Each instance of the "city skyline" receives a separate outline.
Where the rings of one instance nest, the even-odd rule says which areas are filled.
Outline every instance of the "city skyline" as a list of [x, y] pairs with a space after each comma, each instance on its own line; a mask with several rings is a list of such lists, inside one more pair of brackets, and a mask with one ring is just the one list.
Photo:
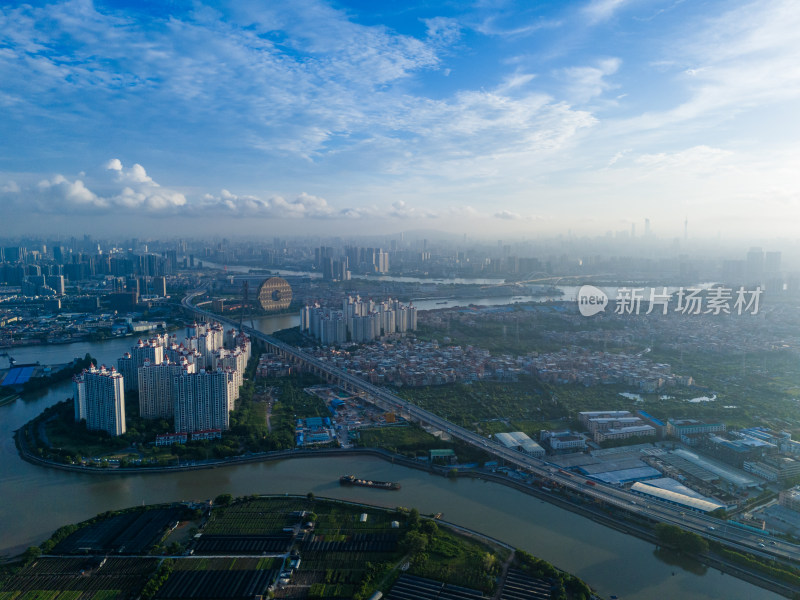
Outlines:
[[599, 0], [552, 5], [503, 2], [417, 4], [398, 9], [359, 3], [306, 1], [283, 6], [172, 3], [168, 9], [117, 2], [61, 2], [33, 6], [13, 3], [0, 9], [0, 101], [7, 118], [0, 122], [0, 193], [5, 235], [76, 233], [143, 234], [236, 232], [242, 234], [386, 234], [417, 229], [499, 236], [550, 235], [570, 230], [581, 236], [643, 228], [649, 218], [654, 235], [683, 238], [687, 227], [692, 237], [789, 236], [798, 215], [797, 128], [790, 111], [800, 92], [800, 74], [795, 61], [800, 12], [791, 2], [713, 2], [705, 4], [635, 0]]

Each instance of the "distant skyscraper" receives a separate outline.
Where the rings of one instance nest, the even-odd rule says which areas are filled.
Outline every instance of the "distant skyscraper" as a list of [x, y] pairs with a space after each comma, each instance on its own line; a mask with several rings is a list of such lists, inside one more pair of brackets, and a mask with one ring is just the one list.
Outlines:
[[765, 252], [765, 259], [764, 272], [769, 276], [775, 276], [781, 272], [781, 252]]
[[724, 283], [732, 285], [742, 285], [745, 271], [745, 261], [741, 260], [724, 260], [722, 264], [722, 276]]
[[378, 273], [388, 273], [389, 269], [389, 254], [381, 249], [378, 251], [377, 258], [377, 265], [376, 265]]
[[745, 275], [746, 279], [745, 284], [750, 285], [759, 285], [763, 282], [764, 274], [764, 253], [761, 247], [753, 247], [747, 254]]
[[52, 288], [59, 295], [64, 295], [65, 291], [64, 281], [64, 277], [61, 275], [51, 275], [46, 278], [48, 287]]
[[781, 252], [765, 252], [764, 277], [764, 282], [766, 289], [773, 293], [783, 291], [784, 281], [781, 269]]
[[166, 297], [166, 278], [162, 276], [153, 278], [153, 294], [162, 297]]
[[74, 409], [75, 421], [86, 420], [88, 430], [104, 430], [114, 437], [126, 432], [124, 397], [124, 387], [123, 376], [113, 368], [109, 371], [102, 367], [98, 370], [94, 365], [73, 378]]

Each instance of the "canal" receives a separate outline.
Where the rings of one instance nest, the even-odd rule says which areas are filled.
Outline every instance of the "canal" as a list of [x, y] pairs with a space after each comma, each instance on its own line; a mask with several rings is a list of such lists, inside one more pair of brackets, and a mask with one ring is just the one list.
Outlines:
[[[60, 525], [83, 520], [103, 511], [135, 505], [178, 500], [204, 500], [228, 491], [235, 495], [270, 493], [313, 494], [389, 506], [417, 507], [423, 513], [443, 512], [444, 519], [508, 542], [584, 579], [604, 597], [615, 595], [622, 599], [678, 598], [693, 600], [718, 598], [746, 600], [776, 598], [780, 596], [656, 548], [649, 544], [501, 485], [473, 480], [442, 478], [370, 457], [310, 458], [251, 464], [179, 473], [139, 475], [91, 475], [44, 468], [28, 464], [19, 458], [12, 439], [13, 431], [41, 412], [45, 407], [71, 396], [71, 384], [63, 383], [38, 396], [19, 400], [0, 409], [0, 554], [8, 555], [44, 540]], [[88, 352], [105, 364], [112, 364], [135, 340], [128, 338], [103, 342], [13, 349], [12, 356], [20, 363], [38, 360], [44, 364], [65, 362]], [[338, 476], [351, 473], [373, 479], [399, 481], [403, 488], [396, 492], [338, 486]], [[283, 315], [258, 321], [259, 328], [268, 332], [286, 327], [293, 315]]]

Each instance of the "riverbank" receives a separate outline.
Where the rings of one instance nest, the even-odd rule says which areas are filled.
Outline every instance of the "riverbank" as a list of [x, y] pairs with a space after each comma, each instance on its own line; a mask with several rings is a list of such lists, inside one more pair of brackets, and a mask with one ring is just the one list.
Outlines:
[[123, 334], [116, 334], [100, 335], [91, 333], [72, 338], [66, 338], [62, 337], [57, 339], [22, 338], [19, 343], [9, 343], [0, 344], [0, 350], [4, 351], [53, 346], [61, 346], [73, 344], [88, 343], [93, 344], [135, 338], [145, 338], [155, 333], [170, 333], [184, 328], [189, 324], [175, 320], [166, 322], [166, 329], [159, 327], [144, 331], [137, 331], [127, 332]]
[[[225, 468], [249, 463], [272, 462], [290, 459], [370, 456], [395, 464], [447, 478], [454, 476], [449, 467], [440, 467], [375, 448], [357, 448], [345, 449], [337, 448], [310, 450], [287, 450], [211, 461], [202, 464], [153, 467], [104, 468], [62, 464], [49, 461], [23, 451], [18, 443], [21, 458], [33, 464], [68, 471], [98, 475], [131, 475], [172, 473]], [[583, 517], [627, 535], [631, 535], [658, 547], [660, 544], [652, 529], [652, 523], [636, 523], [618, 514], [612, 514], [603, 510], [601, 506], [586, 503], [577, 496], [566, 496], [546, 491], [511, 477], [484, 471], [459, 471], [454, 475], [459, 478], [470, 478], [503, 485]], [[790, 599], [800, 594], [800, 586], [794, 586], [772, 580], [758, 573], [744, 568], [711, 553], [693, 558], [705, 566], [713, 568]], [[15, 440], [21, 438], [16, 431]], [[339, 474], [333, 474], [333, 479], [337, 479]]]

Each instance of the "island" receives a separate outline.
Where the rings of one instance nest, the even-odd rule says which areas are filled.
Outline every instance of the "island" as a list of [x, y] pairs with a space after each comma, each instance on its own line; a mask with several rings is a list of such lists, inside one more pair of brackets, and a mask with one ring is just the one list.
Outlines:
[[310, 493], [305, 496], [251, 496], [235, 498], [226, 493], [206, 502], [188, 502], [140, 507], [104, 513], [85, 522], [60, 528], [42, 546], [29, 548], [16, 566], [4, 568], [0, 599], [45, 598], [52, 600], [121, 600], [129, 598], [164, 600], [192, 598], [233, 600], [259, 598], [304, 599], [442, 598], [477, 600], [482, 598], [587, 600], [594, 597], [590, 588], [581, 580], [508, 545], [402, 507], [390, 509], [317, 497]]

